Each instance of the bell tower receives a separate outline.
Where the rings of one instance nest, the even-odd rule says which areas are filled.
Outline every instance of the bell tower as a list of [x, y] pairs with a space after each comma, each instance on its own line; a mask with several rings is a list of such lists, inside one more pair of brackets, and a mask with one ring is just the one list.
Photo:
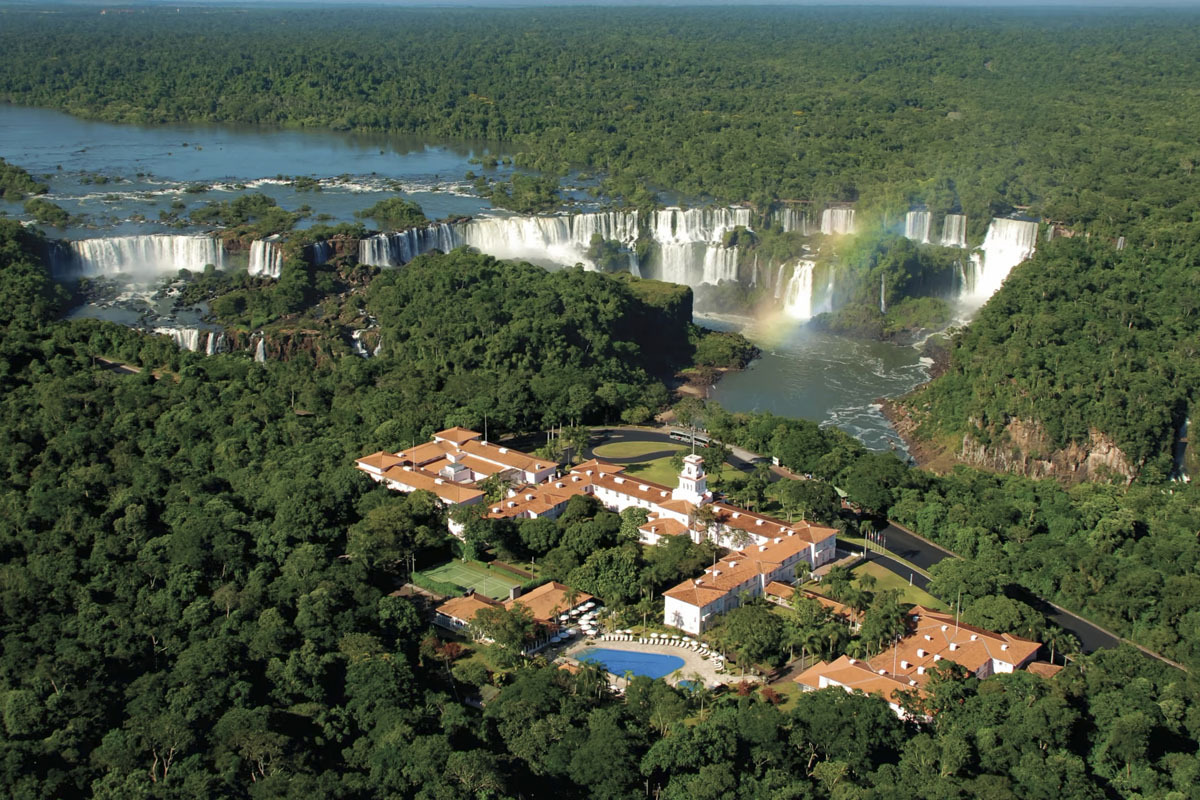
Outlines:
[[678, 485], [672, 492], [672, 499], [684, 500], [697, 506], [702, 505], [712, 499], [707, 487], [707, 477], [703, 467], [703, 461], [702, 457], [693, 453], [684, 458], [684, 466], [679, 476]]

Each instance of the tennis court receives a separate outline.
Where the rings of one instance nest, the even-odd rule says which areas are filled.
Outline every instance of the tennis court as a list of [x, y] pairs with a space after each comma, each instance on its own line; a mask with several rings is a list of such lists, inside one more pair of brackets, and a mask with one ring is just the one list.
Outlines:
[[514, 577], [507, 578], [497, 571], [488, 569], [482, 565], [472, 562], [464, 562], [457, 560], [452, 560], [436, 567], [422, 571], [423, 574], [434, 580], [455, 584], [464, 590], [472, 588], [481, 594], [497, 599], [507, 599], [512, 587], [520, 585], [520, 581]]

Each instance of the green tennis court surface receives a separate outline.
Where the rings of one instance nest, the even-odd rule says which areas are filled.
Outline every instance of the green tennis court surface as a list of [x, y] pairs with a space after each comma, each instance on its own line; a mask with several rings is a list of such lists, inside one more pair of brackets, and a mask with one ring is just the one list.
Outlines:
[[497, 599], [507, 599], [511, 588], [520, 585], [520, 580], [507, 578], [477, 563], [454, 560], [433, 568], [421, 571], [428, 577], [435, 580], [454, 584], [465, 590], [472, 588], [481, 594]]

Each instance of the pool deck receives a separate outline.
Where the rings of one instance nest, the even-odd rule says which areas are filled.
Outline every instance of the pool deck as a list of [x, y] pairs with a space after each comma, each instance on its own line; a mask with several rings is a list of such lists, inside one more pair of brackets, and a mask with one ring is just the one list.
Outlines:
[[[567, 658], [578, 661], [587, 657], [587, 651], [598, 648], [675, 656], [684, 659], [684, 666], [676, 672], [663, 678], [669, 683], [674, 684], [681, 680], [688, 680], [698, 673], [709, 688], [722, 684], [737, 684], [743, 680], [754, 681], [759, 679], [750, 676], [742, 677], [738, 674], [718, 674], [711, 659], [703, 659], [699, 653], [687, 648], [677, 646], [657, 644], [642, 644], [636, 641], [626, 642], [618, 642], [594, 640], [577, 642], [566, 648], [561, 654]], [[623, 676], [615, 676], [616, 684], [623, 688], [625, 683]]]

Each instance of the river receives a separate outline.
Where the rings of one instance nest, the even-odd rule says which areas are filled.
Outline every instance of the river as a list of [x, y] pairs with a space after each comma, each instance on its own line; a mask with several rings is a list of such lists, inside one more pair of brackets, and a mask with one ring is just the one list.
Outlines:
[[[354, 222], [354, 213], [398, 192], [420, 204], [429, 218], [475, 215], [491, 210], [490, 202], [471, 193], [468, 170], [500, 179], [512, 173], [511, 167], [484, 168], [471, 161], [486, 153], [501, 158], [511, 154], [491, 143], [435, 142], [409, 137], [208, 125], [135, 126], [81, 120], [56, 111], [0, 105], [0, 156], [49, 183], [48, 199], [80, 219], [66, 230], [48, 230], [50, 236], [73, 239], [195, 230], [167, 225], [159, 217], [251, 191], [264, 192], [289, 211], [311, 206], [311, 216], [300, 224]], [[733, 411], [769, 410], [777, 414], [807, 418], [843, 428], [874, 449], [903, 451], [903, 444], [879, 411], [876, 399], [905, 393], [928, 378], [916, 349], [881, 343], [866, 343], [814, 331], [781, 317], [761, 322], [697, 319], [709, 327], [742, 330], [763, 349], [763, 356], [743, 372], [728, 374], [715, 389], [712, 397]], [[200, 320], [171, 319], [158, 324], [152, 319], [155, 300], [147, 299], [147, 306], [131, 311], [124, 304], [91, 305], [73, 310], [73, 315], [98, 317], [140, 327], [200, 325]], [[294, 186], [285, 176], [316, 178], [320, 191]], [[0, 212], [24, 219], [20, 204], [0, 202]]]

